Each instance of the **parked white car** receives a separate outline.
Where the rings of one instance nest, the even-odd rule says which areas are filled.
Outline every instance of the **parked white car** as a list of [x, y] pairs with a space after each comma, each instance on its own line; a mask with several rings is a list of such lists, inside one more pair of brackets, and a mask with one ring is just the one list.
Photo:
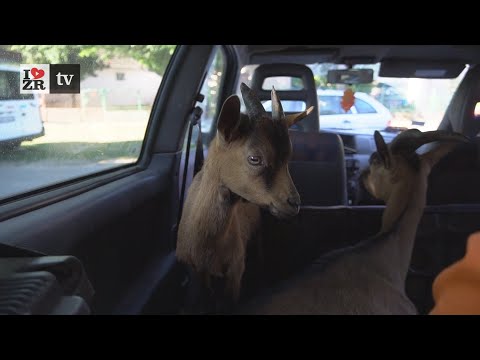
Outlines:
[[14, 145], [18, 145], [24, 140], [29, 140], [44, 135], [44, 128], [41, 115], [40, 102], [37, 95], [29, 94], [20, 94], [20, 73], [18, 67], [4, 65], [0, 65], [0, 144], [7, 143]]
[[[385, 106], [368, 94], [361, 92], [355, 92], [355, 103], [347, 113], [341, 108], [341, 101], [344, 92], [341, 90], [317, 90], [320, 117], [319, 124], [321, 130], [339, 131], [340, 130], [355, 133], [363, 133], [372, 134], [376, 130], [385, 130], [393, 119], [393, 115]], [[297, 112], [305, 110], [306, 104], [301, 101], [282, 101], [283, 111], [290, 112]], [[267, 111], [271, 111], [271, 101], [265, 101], [263, 104]]]
[[355, 102], [351, 109], [346, 113], [341, 106], [342, 97], [344, 92], [341, 90], [317, 90], [320, 118], [320, 129], [325, 130], [343, 130], [373, 133], [374, 130], [383, 130], [389, 126], [389, 122], [394, 118], [391, 112], [381, 103], [366, 93], [360, 92], [355, 92]]

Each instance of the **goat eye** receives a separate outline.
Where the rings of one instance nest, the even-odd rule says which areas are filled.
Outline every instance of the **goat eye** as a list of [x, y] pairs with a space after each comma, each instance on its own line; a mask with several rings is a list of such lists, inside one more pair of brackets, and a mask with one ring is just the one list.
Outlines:
[[259, 156], [249, 156], [248, 159], [249, 164], [253, 165], [254, 166], [258, 166], [262, 164], [262, 158]]

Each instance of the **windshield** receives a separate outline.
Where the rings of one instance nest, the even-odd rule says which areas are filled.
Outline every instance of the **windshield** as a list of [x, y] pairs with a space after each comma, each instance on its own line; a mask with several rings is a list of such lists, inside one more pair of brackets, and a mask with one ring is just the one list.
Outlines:
[[[442, 119], [446, 109], [455, 91], [466, 72], [468, 67], [455, 79], [388, 78], [378, 76], [380, 64], [366, 65], [356, 65], [355, 68], [370, 68], [374, 70], [374, 81], [370, 84], [353, 85], [351, 89], [354, 93], [354, 101], [352, 107], [345, 111], [342, 107], [342, 99], [348, 86], [343, 84], [328, 84], [327, 79], [327, 71], [334, 69], [345, 69], [345, 65], [326, 63], [309, 65], [313, 72], [317, 89], [317, 97], [320, 117], [319, 124], [321, 130], [349, 134], [372, 134], [376, 130], [393, 133], [412, 128], [416, 128], [422, 131], [427, 131], [437, 129]], [[266, 89], [274, 85], [276, 89], [289, 90], [303, 90], [303, 83], [296, 78], [276, 77], [266, 79], [262, 87]], [[301, 111], [305, 109], [305, 103], [301, 101], [282, 101], [285, 111]], [[254, 70], [258, 65], [248, 65], [242, 69], [240, 82], [246, 82], [249, 86]], [[271, 102], [267, 100], [264, 104], [267, 111], [271, 111]]]

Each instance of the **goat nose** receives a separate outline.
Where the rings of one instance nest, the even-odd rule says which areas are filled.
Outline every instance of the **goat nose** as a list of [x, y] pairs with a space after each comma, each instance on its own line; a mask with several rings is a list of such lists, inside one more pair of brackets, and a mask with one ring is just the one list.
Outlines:
[[287, 201], [291, 206], [297, 208], [297, 210], [300, 206], [300, 202], [301, 204], [299, 197], [291, 197], [287, 199]]

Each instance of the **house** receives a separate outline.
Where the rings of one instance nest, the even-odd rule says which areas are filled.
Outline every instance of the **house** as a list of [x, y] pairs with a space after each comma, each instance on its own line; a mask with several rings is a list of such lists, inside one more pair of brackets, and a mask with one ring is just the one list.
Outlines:
[[82, 106], [89, 107], [103, 107], [107, 109], [120, 108], [151, 107], [153, 103], [162, 78], [159, 74], [149, 70], [137, 61], [130, 58], [115, 58], [107, 62], [108, 67], [97, 71], [94, 76], [90, 76], [81, 81], [81, 90]]

